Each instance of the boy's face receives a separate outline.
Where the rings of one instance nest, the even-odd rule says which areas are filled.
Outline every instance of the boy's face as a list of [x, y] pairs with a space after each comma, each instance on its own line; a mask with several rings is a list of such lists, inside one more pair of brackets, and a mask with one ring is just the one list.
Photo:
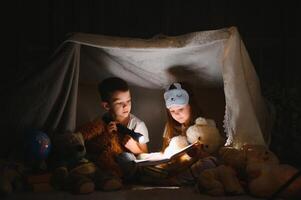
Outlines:
[[129, 114], [131, 110], [131, 97], [129, 89], [128, 91], [117, 91], [113, 93], [111, 98], [111, 102], [104, 106], [104, 108], [108, 111], [110, 111], [114, 116], [115, 114], [116, 119], [123, 119], [129, 116]]
[[190, 113], [190, 106], [188, 103], [187, 105], [181, 106], [173, 106], [170, 108], [169, 109], [170, 115], [171, 113], [172, 118], [181, 124], [183, 124], [189, 121], [191, 111]]

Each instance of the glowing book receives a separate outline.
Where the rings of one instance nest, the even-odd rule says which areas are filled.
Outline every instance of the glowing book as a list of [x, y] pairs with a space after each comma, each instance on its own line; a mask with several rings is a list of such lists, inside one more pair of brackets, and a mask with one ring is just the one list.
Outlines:
[[194, 148], [198, 143], [199, 142], [195, 142], [177, 151], [171, 155], [166, 155], [160, 152], [157, 152], [145, 154], [141, 155], [142, 159], [137, 158], [139, 159], [134, 160], [135, 163], [140, 166], [152, 166], [169, 162], [170, 161], [181, 156], [186, 153], [190, 150]]

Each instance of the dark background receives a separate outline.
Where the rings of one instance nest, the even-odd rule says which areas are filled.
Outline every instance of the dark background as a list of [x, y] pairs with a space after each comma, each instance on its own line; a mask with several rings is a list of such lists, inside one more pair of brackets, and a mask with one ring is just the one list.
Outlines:
[[5, 50], [2, 67], [1, 84], [8, 84], [7, 76], [11, 79], [17, 79], [19, 75], [32, 68], [46, 67], [50, 56], [62, 41], [72, 32], [82, 32], [118, 36], [149, 38], [157, 34], [178, 35], [190, 32], [217, 29], [230, 26], [236, 26], [239, 31], [254, 64], [261, 82], [263, 94], [275, 107], [277, 112], [275, 125], [273, 131], [271, 149], [276, 152], [282, 161], [296, 165], [300, 167], [301, 143], [300, 129], [301, 124], [300, 81], [298, 70], [300, 66], [300, 33], [299, 29], [301, 16], [299, 1], [240, 1], [198, 0], [193, 1], [187, 0], [150, 1], [109, 0], [105, 1], [97, 0], [75, 0], [71, 1], [55, 0], [45, 0], [21, 1], [11, 0], [8, 6], [8, 12], [2, 18], [3, 24], [2, 31], [3, 37], [2, 46]]

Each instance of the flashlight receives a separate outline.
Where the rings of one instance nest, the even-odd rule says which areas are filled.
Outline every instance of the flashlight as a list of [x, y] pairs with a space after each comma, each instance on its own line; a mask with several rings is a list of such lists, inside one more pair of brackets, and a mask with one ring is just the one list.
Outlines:
[[[145, 140], [144, 136], [140, 133], [134, 131], [119, 123], [116, 124], [117, 128], [117, 131], [122, 134], [124, 135], [128, 135], [130, 136], [135, 140], [140, 143], [144, 143]], [[112, 121], [113, 121], [112, 117], [107, 113], [103, 115], [102, 120], [107, 124], [108, 124]]]

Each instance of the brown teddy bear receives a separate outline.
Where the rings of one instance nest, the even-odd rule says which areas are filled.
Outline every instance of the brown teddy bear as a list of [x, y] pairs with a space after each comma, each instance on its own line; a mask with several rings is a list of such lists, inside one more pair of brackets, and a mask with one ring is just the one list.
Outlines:
[[[295, 167], [287, 164], [281, 164], [273, 153], [267, 150], [259, 151], [255, 149], [249, 148], [247, 151], [247, 159], [246, 170], [248, 177], [248, 188], [251, 194], [258, 197], [270, 197], [283, 185], [293, 176], [299, 172]], [[290, 184], [279, 194], [279, 197], [288, 198], [301, 198], [301, 178], [300, 176]]]
[[117, 177], [112, 174], [108, 171], [101, 170], [93, 163], [86, 159], [86, 151], [83, 138], [80, 132], [74, 133], [67, 133], [57, 136], [53, 138], [53, 154], [52, 158], [53, 166], [53, 174], [51, 178], [51, 182], [53, 186], [57, 189], [61, 189], [70, 191], [77, 194], [84, 194], [93, 192], [95, 188], [96, 189], [104, 190], [106, 191], [120, 189], [122, 186], [121, 180]]
[[[244, 145], [241, 150], [235, 149], [231, 147], [224, 147], [220, 149], [220, 154], [226, 164], [231, 166], [236, 169], [241, 176], [239, 177], [246, 180], [248, 189], [251, 195], [258, 197], [269, 197], [272, 195], [293, 176], [299, 171], [296, 168], [292, 166], [284, 164], [280, 164], [278, 159], [276, 155], [264, 146], [258, 145]], [[279, 194], [280, 197], [289, 198], [296, 198], [301, 197], [301, 178], [299, 177], [289, 185], [284, 191]]]
[[121, 153], [127, 151], [122, 144], [124, 144], [128, 138], [124, 137], [117, 133], [115, 134], [109, 134], [106, 129], [106, 124], [101, 118], [97, 118], [97, 119], [85, 124], [76, 130], [82, 133], [87, 151], [87, 154], [92, 161], [102, 170], [111, 171], [115, 175], [121, 178], [124, 176], [121, 168], [118, 164], [116, 160], [117, 155]]
[[233, 195], [237, 195], [244, 194], [245, 192], [237, 176], [236, 172], [232, 167], [224, 165], [220, 165], [214, 168], [206, 169], [200, 173], [200, 174], [197, 180], [197, 185], [200, 192], [215, 196]]
[[24, 189], [25, 189], [25, 182], [23, 179], [25, 168], [21, 163], [16, 162], [12, 162], [0, 159], [0, 197], [5, 197], [9, 195], [13, 192], [16, 191], [20, 191]]

